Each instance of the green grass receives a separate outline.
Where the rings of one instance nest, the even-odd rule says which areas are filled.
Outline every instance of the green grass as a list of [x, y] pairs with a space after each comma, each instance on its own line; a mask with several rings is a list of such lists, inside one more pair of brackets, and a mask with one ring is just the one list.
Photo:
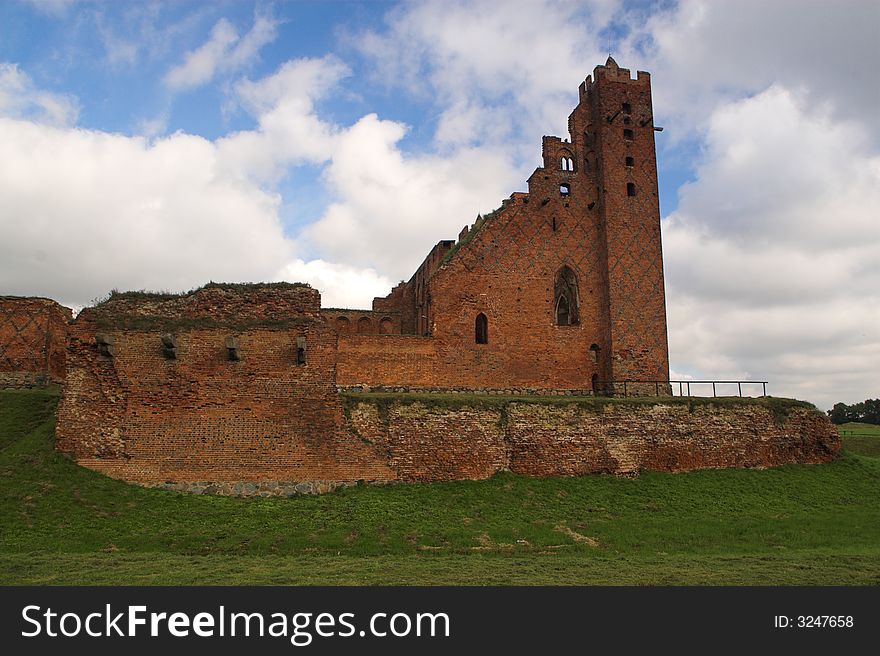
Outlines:
[[856, 422], [851, 422], [838, 426], [844, 448], [858, 454], [871, 457], [880, 458], [880, 425], [869, 424]]
[[823, 466], [788, 466], [770, 470], [726, 470], [673, 474], [647, 473], [634, 479], [606, 476], [537, 479], [504, 474], [488, 480], [415, 485], [363, 486], [315, 497], [251, 499], [188, 495], [131, 486], [80, 467], [52, 449], [53, 411], [58, 391], [0, 391], [0, 584], [506, 584], [880, 584], [880, 459], [845, 452], [839, 460]]

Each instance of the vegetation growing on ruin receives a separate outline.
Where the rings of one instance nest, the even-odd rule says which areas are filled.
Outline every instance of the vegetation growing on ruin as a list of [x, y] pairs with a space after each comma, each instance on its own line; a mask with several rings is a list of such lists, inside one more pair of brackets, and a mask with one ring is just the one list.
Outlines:
[[492, 218], [500, 212], [504, 207], [503, 205], [484, 215], [479, 215], [474, 223], [470, 228], [468, 233], [455, 243], [449, 251], [444, 256], [439, 265], [442, 266], [449, 262], [456, 253], [463, 247], [473, 240], [477, 233], [481, 230], [488, 220]]
[[189, 495], [136, 487], [84, 469], [53, 450], [54, 411], [58, 390], [0, 391], [0, 583], [7, 584], [840, 584], [880, 584], [880, 458], [845, 434], [843, 457], [826, 465], [791, 465], [768, 470], [715, 470], [680, 474], [646, 473], [634, 479], [601, 476], [538, 479], [505, 474], [483, 481], [353, 487], [322, 496], [291, 498], [232, 498]]
[[394, 404], [411, 404], [418, 403], [429, 408], [440, 408], [458, 410], [466, 408], [488, 409], [499, 410], [505, 417], [509, 405], [513, 403], [527, 403], [561, 407], [574, 405], [580, 408], [594, 412], [601, 412], [609, 405], [616, 407], [651, 407], [658, 404], [678, 406], [686, 405], [691, 413], [698, 407], [720, 407], [725, 408], [751, 406], [766, 407], [777, 423], [783, 423], [792, 409], [803, 408], [819, 412], [813, 404], [800, 400], [776, 397], [652, 397], [648, 396], [636, 397], [513, 395], [464, 393], [402, 393], [380, 392], [349, 392], [341, 393], [344, 411], [349, 417], [351, 409], [361, 402], [368, 402], [376, 405], [383, 420], [387, 421], [388, 411]]
[[280, 281], [282, 282], [238, 283], [224, 283], [210, 282], [204, 285], [185, 292], [180, 292], [140, 290], [121, 291], [117, 289], [111, 290], [107, 296], [93, 300], [91, 306], [96, 307], [112, 301], [133, 300], [156, 301], [164, 301], [182, 298], [192, 295], [204, 289], [218, 289], [230, 292], [244, 292], [261, 289], [275, 289], [312, 288], [306, 283]]

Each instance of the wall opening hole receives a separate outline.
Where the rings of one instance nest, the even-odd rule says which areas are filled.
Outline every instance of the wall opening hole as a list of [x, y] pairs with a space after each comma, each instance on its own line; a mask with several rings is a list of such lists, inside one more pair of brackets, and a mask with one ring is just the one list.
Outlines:
[[486, 315], [480, 312], [475, 319], [475, 342], [478, 344], [488, 344], [488, 321]]

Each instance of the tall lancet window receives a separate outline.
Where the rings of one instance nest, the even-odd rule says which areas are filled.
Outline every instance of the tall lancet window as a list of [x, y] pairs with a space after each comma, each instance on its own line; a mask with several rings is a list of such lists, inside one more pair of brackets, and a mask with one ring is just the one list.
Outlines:
[[555, 281], [555, 295], [554, 303], [556, 324], [562, 326], [575, 325], [579, 323], [578, 308], [579, 304], [577, 278], [575, 273], [569, 266], [563, 266], [557, 273]]

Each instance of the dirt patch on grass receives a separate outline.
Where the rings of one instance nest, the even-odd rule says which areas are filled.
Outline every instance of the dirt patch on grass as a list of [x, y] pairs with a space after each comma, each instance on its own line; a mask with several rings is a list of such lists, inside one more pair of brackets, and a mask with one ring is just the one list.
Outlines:
[[562, 533], [577, 542], [586, 544], [592, 547], [599, 547], [599, 542], [594, 538], [580, 534], [566, 526], [562, 525], [554, 527], [556, 531]]

